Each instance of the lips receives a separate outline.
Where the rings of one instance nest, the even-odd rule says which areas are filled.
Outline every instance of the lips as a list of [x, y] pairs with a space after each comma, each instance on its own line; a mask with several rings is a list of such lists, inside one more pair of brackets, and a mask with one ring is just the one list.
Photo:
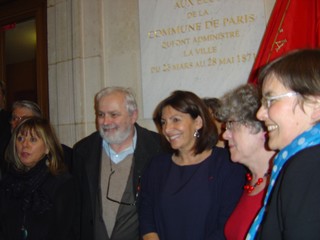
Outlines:
[[21, 158], [27, 158], [30, 154], [26, 152], [21, 152], [23, 153], [20, 153]]

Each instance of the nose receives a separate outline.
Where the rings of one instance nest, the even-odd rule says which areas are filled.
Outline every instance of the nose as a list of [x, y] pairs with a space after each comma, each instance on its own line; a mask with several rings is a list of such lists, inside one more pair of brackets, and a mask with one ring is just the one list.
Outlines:
[[11, 121], [11, 125], [12, 131], [15, 129], [18, 124], [18, 121]]
[[229, 140], [231, 137], [231, 131], [229, 129], [225, 129], [222, 135], [222, 138], [225, 140]]
[[27, 147], [29, 145], [29, 141], [26, 139], [22, 139], [20, 142], [23, 147]]
[[170, 132], [171, 128], [171, 125], [167, 123], [163, 123], [162, 126], [162, 132], [165, 136], [166, 135]]
[[256, 114], [256, 117], [261, 121], [265, 121], [268, 117], [268, 111], [266, 107], [262, 105], [261, 105]]
[[106, 114], [103, 118], [102, 121], [103, 125], [108, 125], [112, 122], [112, 118]]
[[11, 127], [13, 131], [18, 125], [21, 121], [20, 119], [13, 119], [11, 122]]

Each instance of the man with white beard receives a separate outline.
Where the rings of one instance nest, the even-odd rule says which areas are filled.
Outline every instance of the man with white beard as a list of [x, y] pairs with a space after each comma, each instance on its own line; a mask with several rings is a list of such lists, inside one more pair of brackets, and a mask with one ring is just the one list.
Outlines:
[[136, 122], [138, 118], [138, 111], [136, 101], [130, 89], [119, 87], [109, 87], [103, 89], [96, 94], [95, 101], [96, 119], [98, 130], [74, 145], [74, 167], [73, 173], [78, 181], [80, 194], [79, 199], [81, 208], [80, 229], [80, 240], [86, 240], [90, 239], [95, 240], [139, 240], [139, 229], [137, 211], [137, 203], [140, 186], [140, 179], [146, 166], [151, 158], [162, 152], [160, 135], [139, 126]]

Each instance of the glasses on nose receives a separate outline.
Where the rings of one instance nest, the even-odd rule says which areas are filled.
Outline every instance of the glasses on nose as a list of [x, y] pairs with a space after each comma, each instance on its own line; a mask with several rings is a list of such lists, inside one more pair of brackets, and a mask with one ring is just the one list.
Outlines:
[[261, 105], [266, 108], [269, 109], [274, 101], [287, 97], [290, 97], [298, 95], [298, 93], [296, 92], [289, 92], [281, 95], [273, 96], [263, 96], [261, 100]]
[[233, 120], [235, 121], [227, 121], [225, 125], [225, 129], [230, 131], [232, 132], [239, 128], [243, 123], [243, 121], [237, 121]]
[[11, 122], [19, 122], [26, 118], [25, 116], [20, 117], [20, 116], [13, 115], [11, 119]]
[[107, 194], [106, 198], [110, 201], [120, 204], [130, 206], [135, 206], [137, 201], [138, 196], [140, 191], [140, 181], [141, 177], [139, 175], [138, 182], [138, 183], [136, 191], [135, 200], [132, 202], [131, 203], [119, 201], [117, 200], [115, 200], [109, 197], [109, 190], [112, 176], [115, 172], [115, 170], [111, 170], [109, 176], [109, 178], [107, 188]]

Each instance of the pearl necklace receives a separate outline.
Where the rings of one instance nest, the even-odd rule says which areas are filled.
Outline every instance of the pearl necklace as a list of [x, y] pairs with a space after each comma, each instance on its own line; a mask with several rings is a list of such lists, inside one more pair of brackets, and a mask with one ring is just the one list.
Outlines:
[[259, 177], [257, 181], [254, 185], [250, 185], [249, 182], [253, 181], [252, 180], [252, 175], [251, 173], [247, 173], [246, 176], [248, 183], [248, 184], [245, 185], [244, 188], [248, 193], [251, 193], [254, 189], [257, 186], [261, 184], [264, 180], [264, 178], [268, 176], [269, 175], [269, 171], [265, 173], [263, 177], [260, 178]]

